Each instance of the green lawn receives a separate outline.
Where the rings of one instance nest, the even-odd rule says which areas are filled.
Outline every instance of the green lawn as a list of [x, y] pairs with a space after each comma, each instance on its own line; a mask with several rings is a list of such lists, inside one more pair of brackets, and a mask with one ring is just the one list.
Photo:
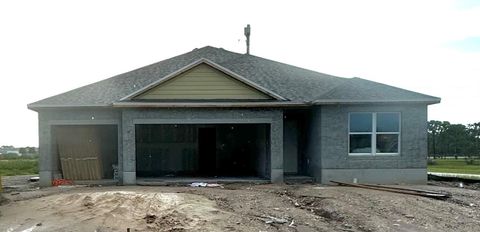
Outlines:
[[480, 160], [476, 160], [474, 165], [467, 165], [464, 159], [457, 159], [459, 160], [451, 159], [435, 159], [436, 164], [434, 165], [428, 165], [428, 171], [431, 172], [457, 173], [468, 174], [479, 174], [480, 176]]
[[10, 159], [8, 160], [0, 160], [0, 176], [26, 175], [33, 174], [38, 174], [38, 159]]

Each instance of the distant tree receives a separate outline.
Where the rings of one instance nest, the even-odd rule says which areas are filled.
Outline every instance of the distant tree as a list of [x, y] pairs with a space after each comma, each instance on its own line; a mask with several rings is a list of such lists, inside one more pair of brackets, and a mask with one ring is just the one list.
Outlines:
[[429, 141], [429, 151], [431, 151], [432, 152], [428, 154], [432, 154], [434, 159], [435, 159], [437, 155], [436, 142], [437, 137], [440, 132], [442, 128], [442, 122], [433, 120], [432, 120], [428, 122]]
[[448, 154], [453, 155], [454, 155], [456, 159], [459, 155], [465, 156], [466, 155], [468, 156], [467, 152], [467, 148], [469, 144], [469, 141], [467, 129], [465, 125], [459, 124], [451, 124], [446, 132], [448, 138], [449, 148]]
[[19, 148], [19, 153], [23, 155], [26, 155], [27, 153], [27, 149], [22, 147], [23, 148]]
[[7, 151], [15, 149], [13, 146], [7, 145], [9, 146], [4, 145], [0, 147], [0, 153], [5, 154], [6, 154]]
[[450, 140], [448, 135], [447, 132], [449, 129], [451, 125], [448, 121], [433, 121], [433, 123], [437, 129], [435, 137], [435, 152], [441, 156], [445, 156], [449, 154], [450, 145], [449, 140]]
[[437, 121], [433, 120], [428, 122], [428, 154], [433, 156], [434, 158], [438, 158], [438, 156], [456, 156], [454, 157], [463, 156], [469, 157], [476, 156], [480, 158], [480, 123], [475, 123], [466, 125], [458, 124], [451, 124], [447, 121]]
[[35, 147], [26, 147], [27, 151], [27, 153], [32, 154], [36, 154], [37, 152]]
[[16, 147], [9, 145], [4, 145], [0, 147], [2, 149], [13, 149]]
[[467, 128], [471, 142], [469, 151], [470, 149], [471, 154], [480, 158], [480, 122], [476, 123], [470, 124], [467, 126]]

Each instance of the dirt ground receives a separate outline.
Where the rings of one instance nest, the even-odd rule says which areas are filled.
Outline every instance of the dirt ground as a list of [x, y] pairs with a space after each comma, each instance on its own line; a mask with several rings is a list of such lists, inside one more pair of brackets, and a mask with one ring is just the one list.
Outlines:
[[291, 185], [280, 185], [230, 184], [220, 188], [189, 187], [185, 186], [167, 187], [124, 186], [106, 187], [57, 187], [37, 189], [28, 188], [23, 191], [8, 191], [5, 195], [11, 201], [0, 207], [0, 231], [127, 231], [127, 227], [134, 231], [480, 231], [480, 191], [472, 189], [458, 188], [453, 183], [449, 186], [440, 182], [433, 182], [428, 185], [406, 187], [439, 191], [451, 193], [453, 197], [445, 201], [416, 196], [348, 187], [315, 185], [311, 184]]

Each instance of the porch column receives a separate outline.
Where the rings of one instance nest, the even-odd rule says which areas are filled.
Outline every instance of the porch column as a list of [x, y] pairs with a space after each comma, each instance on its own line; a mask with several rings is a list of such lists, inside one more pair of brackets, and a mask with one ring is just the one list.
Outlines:
[[122, 157], [123, 155], [122, 164], [122, 177], [124, 185], [136, 185], [136, 172], [135, 137], [135, 126], [132, 118], [127, 109], [122, 112]]
[[59, 163], [58, 156], [52, 149], [56, 142], [52, 132], [52, 128], [48, 121], [42, 113], [38, 113], [38, 139], [39, 137], [38, 146], [38, 151], [39, 155], [38, 162], [38, 166], [40, 181], [40, 186], [45, 187], [52, 186], [53, 177], [59, 173], [59, 169], [58, 164]]
[[279, 117], [276, 117], [272, 122], [270, 128], [270, 166], [271, 168], [270, 173], [271, 183], [283, 183], [284, 179], [283, 150], [283, 112], [280, 111]]

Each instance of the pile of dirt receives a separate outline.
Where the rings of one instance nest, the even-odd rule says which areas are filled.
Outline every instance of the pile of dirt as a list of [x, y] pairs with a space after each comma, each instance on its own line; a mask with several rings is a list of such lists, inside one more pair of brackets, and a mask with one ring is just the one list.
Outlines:
[[0, 193], [0, 206], [5, 204], [9, 202], [9, 200], [8, 199], [4, 197], [2, 193]]
[[[10, 200], [8, 200], [8, 199], [4, 197], [2, 193], [0, 193], [0, 206], [1, 206], [10, 202]], [[2, 215], [2, 211], [0, 208], [0, 221], [1, 219], [1, 218], [3, 214]]]
[[175, 231], [190, 230], [194, 228], [208, 228], [207, 222], [221, 219], [221, 215], [215, 207], [215, 203], [201, 196], [182, 193], [160, 193], [146, 192], [142, 193], [127, 191], [108, 191], [104, 192], [71, 193], [55, 195], [33, 200], [22, 201], [4, 210], [10, 213], [4, 216], [0, 225], [0, 231], [20, 231], [41, 225], [41, 230], [46, 231], [66, 230], [71, 231], [93, 231], [97, 230], [106, 231], [126, 231], [128, 227], [133, 231]]

